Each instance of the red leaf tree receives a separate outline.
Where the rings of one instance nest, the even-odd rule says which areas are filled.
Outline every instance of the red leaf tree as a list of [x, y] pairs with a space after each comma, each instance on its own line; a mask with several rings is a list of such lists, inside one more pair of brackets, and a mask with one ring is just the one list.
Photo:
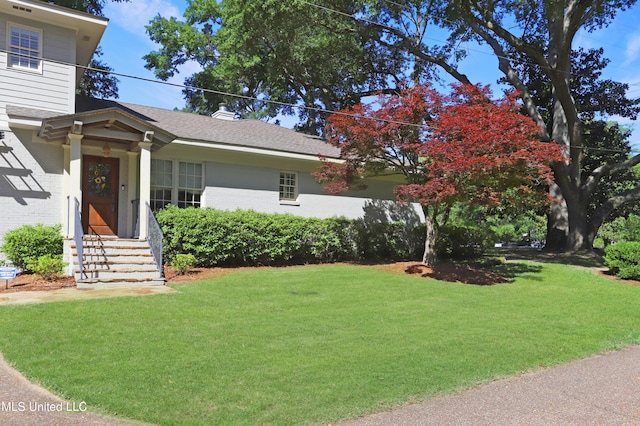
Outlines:
[[440, 228], [446, 223], [452, 206], [457, 202], [474, 203], [488, 206], [503, 205], [528, 205], [532, 202], [543, 202], [545, 197], [535, 188], [543, 183], [551, 184], [553, 176], [548, 162], [564, 160], [559, 147], [554, 143], [542, 143], [537, 137], [539, 130], [530, 118], [520, 114], [515, 94], [507, 95], [498, 100], [491, 100], [491, 93], [488, 87], [468, 85], [453, 85], [450, 95], [442, 95], [426, 84], [404, 89], [398, 95], [390, 96], [380, 95], [374, 106], [362, 104], [337, 112], [328, 118], [328, 141], [341, 149], [342, 163], [324, 161], [314, 176], [327, 192], [335, 193], [362, 188], [362, 178], [385, 174], [398, 174], [403, 176], [403, 183], [395, 186], [395, 194], [399, 202], [418, 202], [424, 213], [427, 228], [423, 264], [430, 265], [435, 262], [435, 245]]

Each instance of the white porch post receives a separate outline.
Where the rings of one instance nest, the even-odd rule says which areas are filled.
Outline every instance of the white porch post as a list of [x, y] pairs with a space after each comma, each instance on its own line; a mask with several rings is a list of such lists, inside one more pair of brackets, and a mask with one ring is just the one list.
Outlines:
[[138, 152], [129, 151], [127, 152], [128, 158], [128, 188], [127, 192], [128, 206], [127, 235], [135, 238], [136, 226], [136, 220], [138, 220], [140, 214], [139, 210], [134, 216], [134, 208], [139, 209], [139, 205], [133, 205], [134, 200], [138, 200]]
[[73, 237], [73, 210], [71, 190], [70, 171], [70, 145], [64, 144], [62, 145], [64, 162], [63, 169], [63, 193], [64, 201], [63, 228], [66, 237], [69, 238]]
[[150, 200], [151, 162], [151, 149], [153, 136], [153, 132], [145, 132], [144, 141], [139, 143], [141, 149], [140, 154], [140, 193], [139, 216], [139, 222], [140, 226], [139, 231], [139, 239], [146, 239], [148, 235], [148, 220], [147, 207], [146, 207]]
[[70, 206], [69, 219], [69, 227], [71, 235], [75, 235], [74, 225], [74, 216], [75, 200], [76, 198], [82, 207], [82, 163], [81, 142], [83, 135], [81, 134], [82, 122], [75, 122], [72, 131], [68, 134], [68, 138], [70, 147], [69, 152], [69, 186]]

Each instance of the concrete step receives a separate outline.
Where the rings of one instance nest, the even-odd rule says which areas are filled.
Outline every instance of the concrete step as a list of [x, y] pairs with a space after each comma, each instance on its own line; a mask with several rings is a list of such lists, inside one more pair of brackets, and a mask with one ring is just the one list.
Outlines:
[[74, 256], [74, 271], [79, 288], [92, 288], [139, 285], [164, 285], [165, 282], [157, 268], [147, 240], [125, 239], [110, 237], [84, 236], [83, 241], [83, 271], [81, 275], [77, 261], [77, 250]]
[[[156, 269], [156, 265], [153, 258], [136, 258], [134, 257], [126, 259], [118, 259], [112, 257], [108, 259], [84, 259], [83, 263], [84, 269], [93, 269], [91, 268], [102, 269], [108, 268], [111, 269], [118, 269], [122, 268], [129, 269], [141, 267], [151, 267]], [[76, 266], [77, 262], [75, 262]]]
[[[100, 269], [84, 269], [82, 279], [101, 279], [112, 280], [117, 279], [121, 280], [132, 279], [151, 279], [160, 278], [160, 273], [154, 268], [149, 268], [145, 269], [132, 269], [128, 270], [122, 269], [118, 270]], [[76, 274], [78, 275], [81, 273], [77, 269]]]
[[127, 279], [109, 279], [101, 278], [99, 279], [87, 279], [77, 280], [76, 283], [77, 288], [106, 288], [121, 287], [144, 286], [162, 286], [166, 285], [166, 280], [163, 278], [157, 278], [135, 279], [131, 278]]

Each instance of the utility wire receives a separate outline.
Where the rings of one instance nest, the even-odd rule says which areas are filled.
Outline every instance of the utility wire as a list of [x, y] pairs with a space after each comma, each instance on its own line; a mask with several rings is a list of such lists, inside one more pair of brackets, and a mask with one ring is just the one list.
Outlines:
[[[340, 115], [357, 119], [364, 119], [368, 120], [421, 128], [426, 127], [422, 124], [379, 118], [369, 117], [357, 114], [320, 108], [259, 98], [245, 95], [241, 95], [212, 89], [164, 81], [107, 70], [102, 69], [89, 66], [85, 66], [59, 60], [31, 56], [13, 52], [0, 48], [0, 52], [9, 54], [14, 56], [25, 57], [31, 59], [37, 59], [45, 62], [82, 69], [86, 71], [93, 71], [115, 76], [126, 78], [183, 89], [206, 92], [229, 97], [267, 103], [299, 109], [331, 114]], [[567, 149], [581, 149], [595, 151], [626, 153], [628, 151], [603, 148], [599, 148], [584, 146], [571, 146]], [[640, 151], [632, 148], [629, 152], [640, 152]]]

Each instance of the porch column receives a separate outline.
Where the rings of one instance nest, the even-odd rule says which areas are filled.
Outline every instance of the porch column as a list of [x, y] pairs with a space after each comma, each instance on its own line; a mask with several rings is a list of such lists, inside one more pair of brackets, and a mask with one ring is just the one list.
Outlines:
[[82, 122], [75, 122], [72, 130], [68, 135], [68, 139], [70, 147], [69, 152], [69, 179], [68, 184], [70, 200], [69, 205], [69, 227], [71, 235], [75, 235], [75, 218], [74, 214], [75, 210], [75, 200], [78, 200], [80, 208], [82, 207], [82, 162], [81, 143], [83, 136], [81, 133], [82, 129]]
[[127, 194], [128, 206], [127, 235], [133, 237], [137, 237], [136, 232], [136, 223], [139, 217], [139, 206], [138, 183], [138, 152], [129, 151], [127, 152], [128, 160], [128, 179], [127, 186], [128, 184]]
[[62, 145], [63, 153], [63, 195], [64, 199], [63, 230], [67, 238], [72, 238], [74, 233], [73, 224], [73, 202], [71, 193], [70, 174], [70, 145], [64, 144]]
[[139, 239], [146, 239], [148, 235], [148, 222], [147, 205], [150, 201], [151, 163], [151, 151], [153, 132], [145, 132], [144, 141], [139, 143], [141, 149], [140, 154], [140, 173], [139, 175], [140, 187], [139, 220]]

